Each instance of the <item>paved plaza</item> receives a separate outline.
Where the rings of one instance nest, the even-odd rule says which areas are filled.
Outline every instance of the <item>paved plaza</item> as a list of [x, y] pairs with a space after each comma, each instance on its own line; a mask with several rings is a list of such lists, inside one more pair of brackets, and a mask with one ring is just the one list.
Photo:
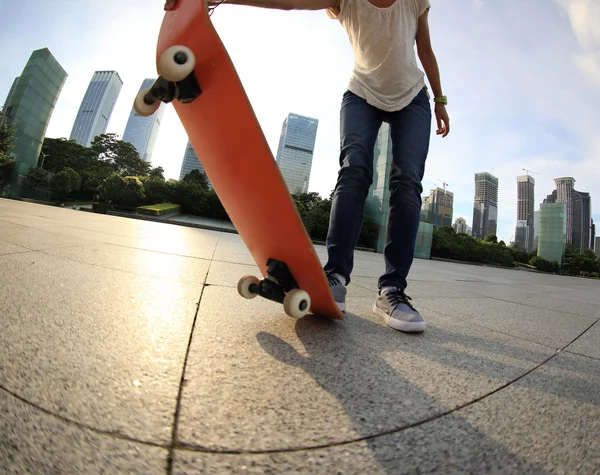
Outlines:
[[[239, 235], [0, 199], [0, 473], [276, 474], [553, 473], [593, 474], [600, 473], [600, 281], [444, 262], [416, 260], [407, 291], [429, 325], [424, 334], [404, 334], [388, 328], [371, 311], [383, 263], [381, 254], [357, 252], [355, 273], [348, 294], [348, 312], [344, 321], [331, 321], [309, 316], [296, 321], [285, 315], [281, 305], [258, 298], [248, 301], [239, 297], [235, 287], [240, 276], [258, 271]], [[325, 248], [317, 247], [318, 254], [325, 260]]]

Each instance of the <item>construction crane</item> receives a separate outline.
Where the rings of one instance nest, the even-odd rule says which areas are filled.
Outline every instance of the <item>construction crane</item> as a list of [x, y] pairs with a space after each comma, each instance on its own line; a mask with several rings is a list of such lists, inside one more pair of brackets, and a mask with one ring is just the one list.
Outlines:
[[443, 189], [445, 194], [446, 191], [446, 187], [448, 186], [448, 183], [437, 178], [432, 175], [429, 174], [430, 178], [431, 177], [440, 183], [442, 183]]
[[535, 174], [537, 175], [538, 173], [532, 171], [525, 168], [522, 169], [527, 172], [527, 175], [531, 174]]

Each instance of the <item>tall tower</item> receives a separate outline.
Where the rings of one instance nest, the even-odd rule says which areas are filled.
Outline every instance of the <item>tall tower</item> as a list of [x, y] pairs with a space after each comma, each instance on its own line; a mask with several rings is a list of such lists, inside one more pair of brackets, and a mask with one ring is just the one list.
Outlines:
[[[206, 175], [205, 171], [190, 142], [188, 141], [184, 155], [183, 159], [180, 173], [179, 180], [181, 180], [190, 172], [195, 169], [200, 171]], [[213, 189], [212, 185], [210, 181], [207, 176], [207, 180], [209, 189]]]
[[82, 146], [89, 147], [95, 137], [106, 132], [107, 126], [119, 94], [124, 83], [116, 71], [96, 71], [93, 76], [83, 99], [72, 129], [70, 140], [74, 140]]
[[277, 163], [291, 193], [296, 194], [304, 193], [308, 191], [314, 150], [318, 125], [319, 120], [290, 113], [283, 124], [276, 160]]
[[3, 107], [2, 111], [0, 111], [0, 125], [2, 124], [5, 116], [7, 112], [8, 107], [13, 94], [16, 88], [17, 82], [18, 84], [19, 77], [17, 77], [13, 82], [6, 99], [4, 104]]
[[535, 202], [534, 197], [535, 179], [529, 175], [517, 176], [517, 229], [516, 236], [522, 235], [521, 239], [518, 236], [516, 240], [518, 246], [524, 249], [528, 252], [532, 252], [534, 245], [534, 223], [535, 219], [534, 212], [534, 208]]
[[566, 203], [566, 244], [572, 244], [573, 236], [573, 201], [572, 199], [575, 181], [574, 177], [563, 177], [555, 179], [556, 191], [557, 194], [556, 199], [556, 203]]
[[498, 204], [498, 178], [487, 172], [475, 174], [475, 192], [473, 214], [473, 227], [472, 236], [482, 239], [489, 234], [497, 234]]
[[[132, 108], [123, 136], [123, 141], [133, 144], [142, 159], [150, 163], [157, 136], [165, 109], [162, 103], [159, 108], [154, 114], [147, 117], [140, 116], [136, 114], [133, 108]], [[150, 78], [143, 81], [141, 85], [140, 90], [151, 87], [155, 80]]]
[[4, 119], [16, 128], [15, 141], [15, 146], [12, 152], [17, 155], [15, 171], [13, 176], [12, 191], [13, 196], [20, 196], [23, 180], [29, 168], [37, 166], [45, 134], [53, 111], [63, 86], [68, 75], [46, 47], [33, 52], [19, 78], [14, 83], [7, 101]]
[[424, 197], [422, 204], [421, 219], [437, 227], [452, 226], [453, 208], [453, 193], [438, 187], [430, 190], [430, 197]]

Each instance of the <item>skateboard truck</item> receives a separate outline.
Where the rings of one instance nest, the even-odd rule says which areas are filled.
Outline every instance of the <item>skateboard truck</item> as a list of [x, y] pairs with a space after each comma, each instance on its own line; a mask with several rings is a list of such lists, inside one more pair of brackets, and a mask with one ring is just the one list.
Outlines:
[[237, 286], [238, 292], [241, 296], [247, 299], [252, 299], [259, 295], [264, 298], [283, 304], [285, 313], [294, 318], [301, 318], [307, 314], [310, 309], [311, 302], [309, 294], [299, 288], [288, 267], [285, 263], [274, 259], [267, 259], [267, 277], [261, 281], [256, 276], [249, 275], [245, 276], [240, 279]]
[[162, 102], [169, 103], [176, 99], [182, 103], [189, 103], [193, 101], [201, 94], [202, 90], [194, 73], [195, 57], [192, 51], [188, 47], [175, 45], [169, 48], [162, 54], [158, 61], [158, 68], [160, 75], [151, 87], [142, 89], [135, 98], [133, 107], [136, 114], [146, 117], [156, 113]]

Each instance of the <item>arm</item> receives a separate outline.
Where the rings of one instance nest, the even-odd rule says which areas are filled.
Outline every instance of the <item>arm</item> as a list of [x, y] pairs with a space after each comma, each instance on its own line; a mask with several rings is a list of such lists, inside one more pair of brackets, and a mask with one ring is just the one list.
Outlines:
[[[232, 4], [257, 7], [284, 10], [317, 10], [334, 9], [339, 8], [339, 0], [223, 0], [222, 2], [219, 0], [208, 0], [209, 6], [215, 5], [219, 3], [224, 4]], [[176, 4], [178, 0], [166, 0], [165, 6], [165, 10], [171, 10]]]
[[[416, 38], [417, 52], [431, 86], [434, 97], [438, 98], [443, 96], [439, 70], [437, 60], [432, 48], [428, 20], [428, 9], [419, 19]], [[437, 134], [446, 137], [450, 131], [449, 118], [445, 104], [439, 103], [435, 103], [435, 111], [438, 127]]]

